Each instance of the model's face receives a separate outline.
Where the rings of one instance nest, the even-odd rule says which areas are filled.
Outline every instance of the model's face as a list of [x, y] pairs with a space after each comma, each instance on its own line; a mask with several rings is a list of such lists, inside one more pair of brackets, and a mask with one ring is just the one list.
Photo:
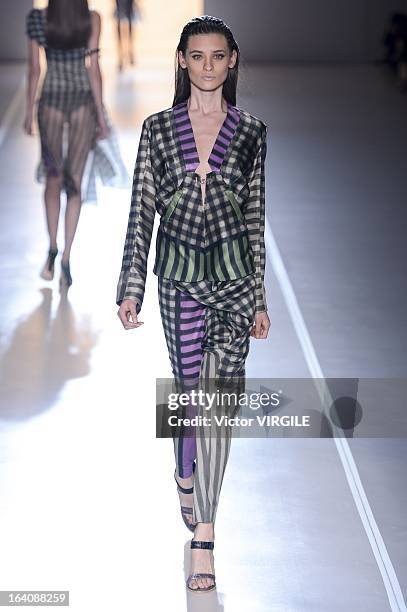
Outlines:
[[228, 69], [234, 67], [237, 59], [237, 54], [234, 49], [230, 54], [225, 35], [212, 33], [210, 34], [202, 34], [190, 36], [185, 56], [185, 58], [181, 50], [178, 56], [180, 66], [187, 69], [190, 80], [195, 86], [204, 91], [211, 91], [216, 89], [222, 85], [226, 79], [228, 74]]

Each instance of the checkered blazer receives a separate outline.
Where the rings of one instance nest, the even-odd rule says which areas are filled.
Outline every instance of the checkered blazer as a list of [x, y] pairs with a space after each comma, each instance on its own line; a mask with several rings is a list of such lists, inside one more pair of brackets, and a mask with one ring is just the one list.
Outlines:
[[166, 278], [193, 282], [205, 278], [215, 280], [230, 280], [254, 274], [256, 279], [255, 292], [256, 312], [267, 310], [264, 282], [265, 258], [264, 232], [265, 220], [265, 165], [267, 127], [265, 123], [248, 112], [228, 104], [228, 112], [208, 160], [211, 168], [206, 178], [205, 203], [202, 203], [201, 186], [195, 170], [199, 163], [196, 145], [187, 111], [187, 101], [152, 115], [144, 119], [134, 172], [131, 205], [116, 299], [118, 306], [125, 299], [130, 298], [136, 301], [136, 310], [140, 312], [144, 295], [148, 255], [156, 211], [160, 216], [160, 225], [157, 233], [156, 256], [153, 273]]

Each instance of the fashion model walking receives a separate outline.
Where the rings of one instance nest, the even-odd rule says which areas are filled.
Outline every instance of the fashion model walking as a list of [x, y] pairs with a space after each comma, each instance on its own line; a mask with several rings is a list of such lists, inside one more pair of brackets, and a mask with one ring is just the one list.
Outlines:
[[67, 202], [65, 213], [65, 243], [62, 255], [60, 287], [69, 287], [72, 282], [69, 259], [81, 209], [81, 183], [89, 152], [94, 148], [97, 138], [101, 139], [107, 136], [108, 128], [103, 110], [102, 93], [102, 82], [98, 59], [98, 49], [101, 21], [98, 12], [89, 10], [87, 0], [50, 0], [45, 10], [32, 9], [27, 16], [26, 30], [29, 41], [29, 62], [27, 104], [24, 126], [26, 133], [31, 135], [33, 122], [37, 88], [40, 76], [39, 48], [44, 46], [47, 62], [47, 69], [38, 103], [37, 117], [41, 143], [41, 171], [45, 173], [46, 181], [44, 197], [50, 245], [48, 255], [41, 273], [43, 279], [52, 280], [54, 273], [54, 264], [57, 253], [57, 232], [60, 214], [60, 198], [62, 189], [66, 192]]
[[140, 11], [136, 0], [115, 0], [116, 4], [115, 15], [117, 22], [117, 32], [118, 54], [118, 67], [120, 71], [123, 69], [125, 56], [123, 46], [123, 27], [124, 23], [127, 23], [127, 51], [130, 64], [133, 65], [135, 61], [134, 56], [134, 25], [140, 18]]
[[[158, 276], [158, 294], [160, 311], [174, 377], [191, 387], [198, 380], [237, 379], [243, 377], [251, 337], [267, 338], [270, 323], [267, 310], [264, 282], [265, 258], [264, 232], [265, 214], [265, 182], [264, 169], [267, 127], [264, 122], [236, 106], [236, 91], [238, 76], [239, 48], [230, 29], [222, 20], [209, 16], [193, 18], [183, 29], [176, 53], [175, 94], [172, 107], [149, 116], [144, 120], [134, 174], [132, 198], [121, 272], [117, 292], [118, 315], [125, 329], [133, 329], [143, 324], [138, 318], [143, 301], [148, 255], [156, 211], [160, 215], [154, 271]], [[213, 549], [214, 543], [214, 525], [221, 487], [230, 448], [230, 432], [224, 429], [209, 440], [198, 431], [194, 437], [184, 432], [174, 437], [176, 473], [183, 520], [194, 534], [191, 544], [191, 574], [186, 582], [190, 591], [205, 592], [215, 589]]]

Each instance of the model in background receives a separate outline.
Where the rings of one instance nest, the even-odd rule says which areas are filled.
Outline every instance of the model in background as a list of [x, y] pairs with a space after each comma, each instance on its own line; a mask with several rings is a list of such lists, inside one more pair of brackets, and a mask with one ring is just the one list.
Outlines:
[[[270, 323], [267, 310], [264, 282], [265, 260], [265, 164], [267, 127], [263, 121], [236, 106], [239, 48], [229, 27], [220, 19], [204, 16], [191, 20], [183, 29], [176, 54], [175, 94], [172, 107], [149, 116], [144, 120], [134, 174], [132, 198], [121, 272], [117, 292], [118, 315], [125, 329], [137, 328], [143, 323], [137, 319], [143, 302], [147, 268], [147, 261], [156, 211], [160, 215], [154, 272], [158, 277], [159, 307], [173, 373], [182, 391], [197, 386], [212, 389], [227, 380], [241, 388], [251, 338], [267, 338]], [[183, 521], [194, 534], [191, 544], [191, 572], [186, 585], [192, 591], [207, 592], [215, 588], [213, 552], [214, 544], [214, 525], [222, 483], [230, 449], [231, 433], [228, 427], [217, 427], [214, 420], [209, 433], [198, 426], [194, 432], [182, 426], [173, 439], [176, 468], [174, 476], [178, 486]]]
[[407, 15], [404, 13], [396, 12], [391, 15], [388, 26], [385, 31], [383, 37], [383, 43], [386, 48], [385, 62], [388, 63], [395, 72], [397, 76], [398, 85], [401, 91], [407, 92]]
[[70, 254], [81, 210], [81, 182], [89, 152], [94, 148], [97, 138], [102, 139], [109, 134], [103, 108], [102, 81], [98, 58], [101, 19], [97, 11], [90, 11], [86, 0], [50, 0], [46, 10], [32, 9], [27, 17], [26, 28], [29, 41], [28, 92], [24, 128], [27, 134], [33, 134], [33, 123], [38, 83], [40, 76], [39, 47], [44, 47], [47, 61], [47, 68], [39, 99], [37, 116], [41, 145], [41, 161], [45, 171], [46, 181], [44, 197], [48, 232], [50, 242], [48, 255], [41, 273], [43, 279], [52, 280], [54, 273], [54, 263], [58, 252], [57, 239], [62, 189], [66, 192], [67, 200], [65, 215], [65, 242], [62, 254], [60, 284], [61, 288], [70, 286], [72, 282], [70, 267]]
[[[118, 66], [120, 71], [122, 70], [125, 62], [126, 53], [124, 51], [124, 44], [127, 43], [127, 53], [130, 64], [133, 65], [135, 61], [134, 52], [134, 26], [140, 17], [140, 11], [136, 0], [116, 0], [116, 5], [115, 16], [117, 20], [117, 30], [118, 52], [119, 61]], [[126, 35], [124, 33], [125, 31], [124, 24], [128, 25]]]

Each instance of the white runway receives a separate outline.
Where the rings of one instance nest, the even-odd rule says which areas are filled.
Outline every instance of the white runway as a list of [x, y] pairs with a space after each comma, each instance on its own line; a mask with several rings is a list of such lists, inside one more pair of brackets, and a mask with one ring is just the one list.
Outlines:
[[[33, 180], [39, 149], [38, 141], [22, 134], [23, 97], [17, 93], [24, 67], [4, 65], [0, 69], [3, 84], [0, 105], [3, 135], [0, 145], [1, 223], [0, 254], [0, 394], [0, 590], [70, 590], [70, 608], [76, 612], [146, 610], [240, 612], [381, 612], [406, 610], [407, 587], [406, 502], [405, 474], [407, 450], [404, 438], [369, 438], [345, 441], [341, 448], [331, 439], [234, 439], [216, 521], [215, 563], [218, 591], [207, 595], [187, 594], [183, 583], [188, 573], [189, 535], [182, 522], [173, 475], [174, 466], [172, 441], [155, 439], [155, 378], [171, 375], [158, 309], [156, 277], [152, 273], [154, 235], [141, 329], [124, 332], [116, 315], [115, 295], [131, 193], [104, 188], [98, 206], [84, 205], [71, 260], [73, 283], [67, 300], [60, 298], [57, 280], [47, 284], [38, 277], [47, 249], [41, 189]], [[239, 104], [269, 124], [269, 151], [267, 161], [267, 288], [272, 326], [269, 341], [253, 340], [247, 366], [248, 377], [281, 378], [406, 378], [406, 160], [407, 122], [404, 97], [395, 90], [390, 76], [377, 66], [262, 66], [248, 66], [242, 74]], [[126, 166], [132, 174], [142, 117], [171, 105], [172, 66], [139, 65], [119, 76], [108, 61], [105, 67], [106, 103], [117, 129]]]

